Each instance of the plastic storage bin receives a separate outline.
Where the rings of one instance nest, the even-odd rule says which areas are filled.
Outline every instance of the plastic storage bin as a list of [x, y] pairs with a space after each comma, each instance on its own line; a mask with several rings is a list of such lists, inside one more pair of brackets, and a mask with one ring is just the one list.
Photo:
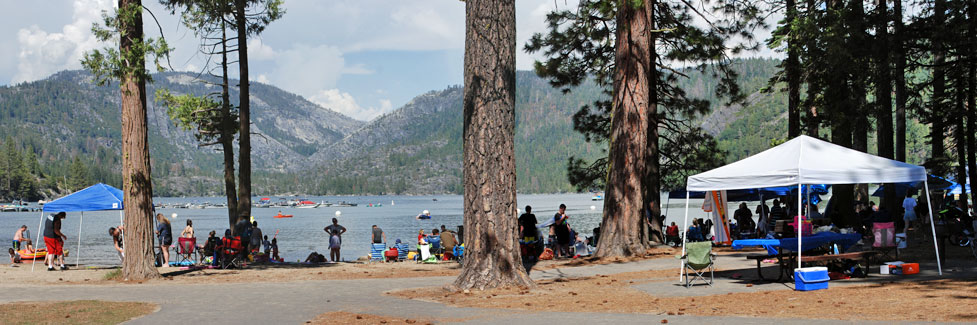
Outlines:
[[808, 291], [824, 289], [828, 288], [829, 275], [826, 267], [808, 267], [802, 268], [795, 269], [794, 278], [795, 276], [795, 290], [802, 291]]

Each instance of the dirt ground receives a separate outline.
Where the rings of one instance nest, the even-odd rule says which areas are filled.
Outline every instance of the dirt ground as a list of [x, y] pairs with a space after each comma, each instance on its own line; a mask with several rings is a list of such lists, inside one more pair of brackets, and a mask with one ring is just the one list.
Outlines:
[[151, 313], [158, 308], [155, 304], [136, 302], [113, 302], [89, 300], [84, 301], [50, 302], [21, 302], [0, 304], [0, 318], [6, 324], [116, 324]]
[[[447, 276], [457, 276], [460, 270], [460, 263], [448, 262], [437, 264], [420, 264], [412, 262], [399, 262], [397, 263], [375, 263], [365, 264], [347, 263], [266, 265], [253, 265], [243, 269], [232, 269], [228, 270], [214, 269], [184, 270], [175, 267], [158, 268], [164, 278], [160, 280], [172, 283], [221, 283], [258, 281], [271, 282], [283, 282], [307, 280], [338, 280], [380, 278], [397, 278]], [[0, 266], [0, 278], [13, 283], [36, 284], [116, 284], [120, 281], [105, 279], [105, 276], [119, 268], [77, 268], [64, 271], [46, 271], [41, 264], [31, 273], [30, 264], [21, 264], [16, 267], [5, 265]]]
[[435, 322], [454, 322], [462, 320], [442, 319], [421, 319], [399, 318], [383, 316], [379, 316], [370, 314], [363, 314], [344, 312], [327, 312], [319, 315], [312, 320], [305, 323], [310, 324], [432, 324]]
[[602, 275], [584, 278], [537, 282], [538, 288], [533, 290], [518, 288], [498, 289], [452, 293], [440, 288], [412, 289], [390, 292], [393, 296], [439, 302], [455, 306], [545, 311], [607, 312], [715, 316], [756, 316], [760, 317], [858, 320], [912, 320], [946, 322], [952, 321], [977, 322], [977, 280], [940, 280], [919, 282], [888, 283], [840, 287], [808, 292], [781, 290], [694, 297], [657, 297], [631, 287], [645, 282], [670, 281], [678, 269]]

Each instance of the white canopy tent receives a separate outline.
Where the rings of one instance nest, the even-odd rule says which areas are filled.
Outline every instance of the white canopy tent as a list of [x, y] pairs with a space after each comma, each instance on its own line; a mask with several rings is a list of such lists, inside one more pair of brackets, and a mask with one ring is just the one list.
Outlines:
[[[937, 246], [932, 206], [930, 201], [926, 170], [922, 167], [872, 155], [807, 136], [802, 135], [775, 147], [736, 162], [705, 172], [688, 177], [687, 184], [687, 191], [711, 191], [760, 188], [797, 185], [799, 190], [804, 184], [838, 184], [924, 182], [935, 251]], [[798, 268], [801, 263], [802, 234], [798, 231]], [[687, 192], [684, 230], [688, 228], [688, 216], [689, 196]], [[802, 191], [798, 190], [798, 211], [802, 211]], [[939, 274], [942, 274], [938, 251], [936, 255]], [[683, 256], [685, 252], [685, 239], [683, 239]]]

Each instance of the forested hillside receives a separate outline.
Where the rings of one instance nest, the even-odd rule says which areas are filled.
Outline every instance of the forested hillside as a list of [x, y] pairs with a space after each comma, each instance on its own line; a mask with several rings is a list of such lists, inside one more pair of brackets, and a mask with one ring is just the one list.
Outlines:
[[[253, 85], [254, 127], [262, 136], [256, 137], [254, 186], [259, 194], [461, 193], [462, 88], [454, 86], [420, 95], [399, 109], [366, 123], [351, 119], [272, 86], [257, 84]], [[46, 193], [69, 190], [96, 180], [119, 186], [119, 107], [117, 87], [94, 87], [84, 72], [69, 71], [35, 82], [0, 88], [0, 138], [7, 153], [0, 163], [0, 199], [36, 199]], [[565, 95], [529, 71], [517, 72], [516, 129], [517, 180], [519, 191], [526, 193], [573, 191], [566, 177], [567, 157], [574, 156], [592, 159], [604, 154], [602, 144], [586, 143], [583, 136], [573, 130], [571, 117], [581, 105], [589, 104], [602, 93], [593, 83], [587, 82]], [[709, 100], [714, 110], [699, 121], [705, 130], [716, 137], [730, 162], [763, 150], [786, 138], [786, 95], [774, 88], [763, 92], [779, 61], [768, 59], [744, 59], [733, 63], [747, 100], [744, 105], [728, 105], [714, 98], [711, 75], [686, 71], [689, 78], [679, 78], [679, 84], [693, 97]], [[212, 148], [200, 148], [190, 133], [179, 129], [169, 120], [163, 107], [150, 106], [150, 140], [155, 190], [158, 195], [221, 195], [221, 158]], [[157, 74], [152, 88], [165, 87], [174, 92], [202, 94], [213, 91], [184, 73]], [[910, 118], [907, 135], [910, 162], [921, 163], [928, 151], [924, 141], [927, 127]]]

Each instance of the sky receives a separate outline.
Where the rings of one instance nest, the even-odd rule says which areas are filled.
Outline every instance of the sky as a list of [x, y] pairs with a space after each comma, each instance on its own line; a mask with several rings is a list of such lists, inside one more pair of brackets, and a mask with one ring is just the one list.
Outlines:
[[[372, 119], [396, 109], [422, 93], [462, 83], [464, 40], [464, 2], [456, 0], [284, 0], [286, 12], [283, 18], [270, 24], [262, 34], [248, 41], [251, 81], [273, 85], [302, 96], [322, 106], [364, 121]], [[85, 52], [113, 45], [98, 42], [91, 33], [92, 23], [101, 21], [102, 11], [112, 9], [115, 0], [46, 0], [40, 1], [0, 0], [0, 8], [6, 15], [0, 22], [0, 85], [11, 85], [43, 79], [58, 71], [81, 68], [80, 61]], [[172, 15], [156, 1], [144, 0], [144, 4], [159, 20], [160, 28], [156, 27], [148, 14], [144, 14], [147, 36], [159, 36], [159, 28], [175, 51], [169, 60], [173, 70], [199, 72], [206, 64], [205, 56], [198, 53], [199, 41], [193, 33], [180, 24], [178, 16]], [[531, 70], [534, 60], [542, 58], [522, 52], [522, 47], [532, 34], [545, 31], [544, 16], [555, 8], [575, 8], [575, 0], [518, 0], [517, 5], [517, 69]]]

